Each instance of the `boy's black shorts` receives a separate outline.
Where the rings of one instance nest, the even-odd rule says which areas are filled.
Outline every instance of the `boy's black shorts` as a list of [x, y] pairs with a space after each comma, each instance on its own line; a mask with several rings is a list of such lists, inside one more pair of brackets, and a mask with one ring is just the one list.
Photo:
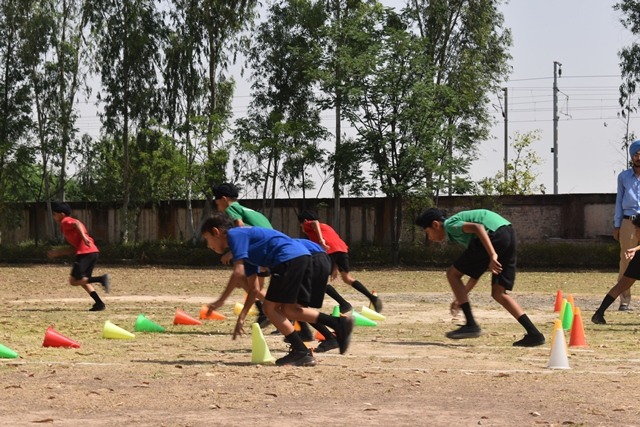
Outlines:
[[98, 259], [99, 253], [91, 253], [85, 254], [77, 255], [75, 259], [74, 263], [72, 267], [71, 276], [77, 280], [80, 280], [86, 277], [88, 278], [91, 277], [96, 264]]
[[624, 273], [624, 276], [638, 280], [640, 279], [640, 254], [636, 253], [629, 263], [627, 268]]
[[329, 254], [333, 265], [337, 265], [339, 271], [347, 273], [350, 272], [349, 258], [348, 253], [344, 252], [336, 252]]
[[332, 267], [332, 263], [330, 257], [324, 252], [319, 252], [311, 254], [310, 271], [307, 282], [303, 286], [304, 291], [299, 292], [298, 301], [300, 305], [315, 308], [321, 308], [323, 303], [326, 288]]
[[294, 304], [298, 302], [298, 298], [302, 285], [308, 280], [307, 277], [310, 272], [309, 267], [311, 255], [303, 255], [280, 264], [270, 269], [271, 273], [271, 279], [267, 290], [265, 299], [272, 302], [288, 304]]
[[[512, 290], [514, 284], [516, 273], [516, 251], [517, 249], [515, 232], [510, 225], [506, 225], [499, 228], [494, 232], [488, 232], [490, 240], [498, 256], [498, 261], [502, 266], [502, 272], [498, 275], [492, 275], [492, 284], [498, 284], [502, 286], [507, 290]], [[461, 272], [474, 279], [479, 279], [488, 268], [490, 259], [486, 250], [478, 238], [474, 238], [466, 249], [454, 263], [453, 266]]]

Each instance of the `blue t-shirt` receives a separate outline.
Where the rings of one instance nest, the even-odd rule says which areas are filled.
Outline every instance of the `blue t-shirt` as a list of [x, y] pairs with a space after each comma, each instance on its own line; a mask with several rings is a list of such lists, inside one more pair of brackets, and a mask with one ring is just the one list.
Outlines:
[[324, 253], [326, 252], [320, 245], [308, 239], [293, 239], [296, 241], [300, 243], [312, 254], [321, 252]]
[[303, 244], [276, 230], [259, 227], [237, 227], [229, 229], [227, 234], [229, 246], [232, 256], [233, 261], [243, 260], [245, 264], [245, 274], [249, 276], [257, 273], [260, 266], [264, 267], [271, 268], [290, 260], [298, 257], [311, 254]]

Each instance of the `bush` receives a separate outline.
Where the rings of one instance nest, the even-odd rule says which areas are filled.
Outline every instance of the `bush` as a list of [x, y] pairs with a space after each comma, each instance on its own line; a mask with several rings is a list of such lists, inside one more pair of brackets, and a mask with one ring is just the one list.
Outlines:
[[[543, 243], [521, 244], [518, 251], [518, 269], [617, 269], [619, 258], [619, 247], [617, 242], [545, 242]], [[215, 267], [220, 265], [220, 257], [205, 247], [203, 243], [195, 244], [166, 241], [135, 244], [100, 244], [100, 262], [108, 264], [169, 265]], [[465, 248], [456, 244], [438, 244], [427, 242], [420, 244], [405, 244], [400, 247], [400, 265], [407, 267], [432, 268], [447, 268]], [[64, 258], [49, 261], [45, 253], [54, 246], [50, 244], [35, 245], [32, 241], [17, 245], [0, 245], [0, 263], [38, 263], [59, 262]], [[393, 267], [392, 258], [392, 250], [390, 246], [365, 244], [351, 246], [349, 256], [352, 266]]]

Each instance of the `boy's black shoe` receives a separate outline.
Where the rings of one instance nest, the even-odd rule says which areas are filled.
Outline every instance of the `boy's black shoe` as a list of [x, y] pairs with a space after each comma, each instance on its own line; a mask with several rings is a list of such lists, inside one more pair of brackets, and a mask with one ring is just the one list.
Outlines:
[[627, 311], [625, 312], [633, 311], [633, 309], [627, 304], [620, 304], [618, 310], [621, 311]]
[[376, 296], [375, 298], [371, 300], [371, 302], [373, 305], [374, 309], [377, 313], [381, 313], [383, 308], [383, 304], [380, 298]]
[[592, 323], [597, 324], [604, 325], [607, 323], [604, 317], [604, 315], [596, 311], [592, 317], [591, 319]]
[[520, 340], [513, 343], [513, 346], [528, 347], [533, 347], [545, 344], [545, 338], [543, 334], [539, 333], [540, 334], [527, 334]]
[[476, 338], [481, 335], [481, 329], [477, 324], [472, 326], [464, 325], [457, 329], [446, 333], [446, 337], [453, 339], [459, 339]]
[[348, 305], [341, 305], [339, 309], [341, 314], [346, 314], [350, 313], [353, 309], [352, 305], [350, 304], [346, 304]]
[[352, 334], [354, 326], [354, 318], [351, 316], [342, 316], [338, 318], [339, 322], [339, 326], [335, 331], [337, 343], [339, 344], [340, 354], [344, 354], [347, 350], [350, 344]]
[[111, 288], [110, 281], [110, 276], [109, 274], [105, 274], [103, 277], [101, 284], [104, 289], [106, 293], [110, 293]]
[[276, 360], [275, 364], [278, 366], [315, 366], [317, 362], [308, 350], [302, 351], [295, 351], [291, 350], [286, 356]]
[[88, 310], [91, 311], [101, 311], [105, 310], [106, 307], [105, 304], [102, 304], [96, 303]]
[[323, 341], [316, 347], [315, 352], [317, 353], [321, 353], [329, 351], [334, 349], [339, 348], [339, 344], [337, 340], [335, 338], [333, 339], [326, 339]]

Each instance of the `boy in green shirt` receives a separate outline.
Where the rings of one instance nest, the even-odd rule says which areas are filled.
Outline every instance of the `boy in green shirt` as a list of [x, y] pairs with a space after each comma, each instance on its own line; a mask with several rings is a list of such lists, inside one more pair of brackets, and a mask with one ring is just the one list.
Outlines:
[[[218, 212], [224, 212], [233, 222], [235, 226], [252, 226], [273, 229], [273, 228], [268, 218], [259, 212], [243, 206], [237, 202], [239, 194], [238, 189], [232, 183], [224, 183], [213, 187], [214, 198]], [[262, 329], [271, 323], [266, 315], [262, 311], [262, 301], [256, 300], [256, 307], [259, 312], [257, 321]], [[228, 252], [222, 256], [221, 260], [223, 264], [230, 264], [232, 253]], [[264, 277], [259, 277], [261, 290], [264, 283]], [[308, 335], [312, 335], [309, 329]]]
[[[507, 292], [513, 289], [516, 272], [516, 235], [509, 221], [494, 212], [482, 209], [463, 211], [446, 219], [446, 212], [436, 208], [429, 208], [416, 219], [415, 224], [424, 229], [428, 239], [439, 243], [447, 239], [461, 244], [467, 248], [447, 271], [447, 278], [456, 299], [451, 305], [452, 311], [460, 308], [465, 315], [466, 324], [455, 330], [448, 332], [446, 336], [452, 339], [475, 338], [481, 334], [481, 329], [473, 317], [468, 295], [487, 268], [492, 274], [492, 297], [506, 309], [526, 330], [526, 336], [512, 344], [516, 346], [531, 347], [545, 344], [544, 335], [537, 329], [519, 305]], [[464, 275], [470, 276], [466, 286], [461, 280]]]

